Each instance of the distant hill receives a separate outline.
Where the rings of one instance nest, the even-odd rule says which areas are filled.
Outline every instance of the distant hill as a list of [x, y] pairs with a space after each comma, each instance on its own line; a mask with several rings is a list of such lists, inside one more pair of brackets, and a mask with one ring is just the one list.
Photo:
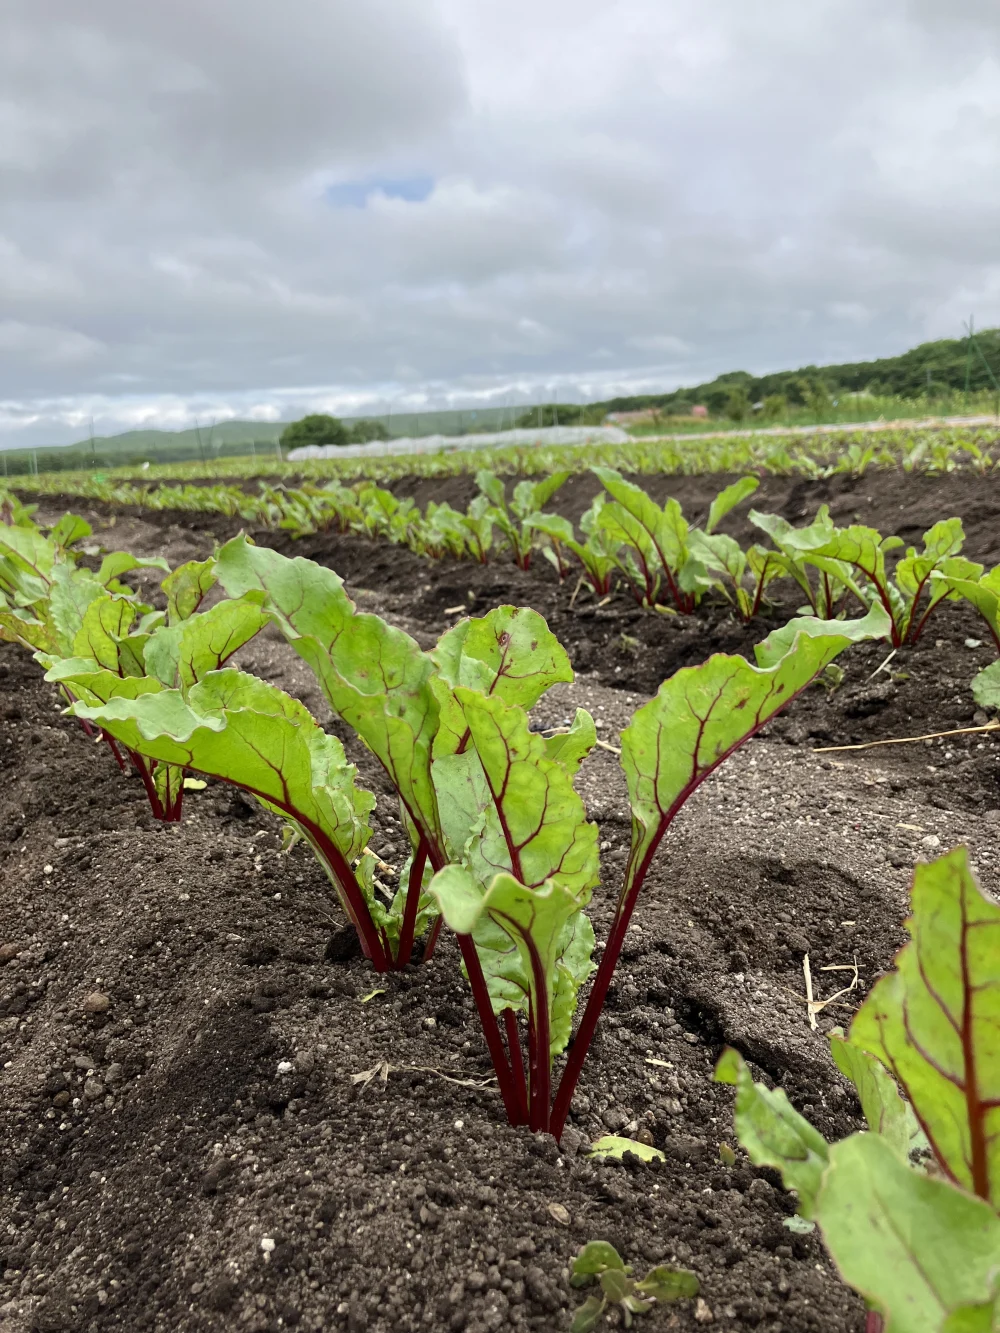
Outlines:
[[[394, 437], [436, 434], [459, 435], [476, 431], [558, 424], [599, 424], [608, 413], [654, 408], [665, 414], [683, 416], [695, 405], [702, 404], [714, 415], [724, 414], [734, 391], [742, 391], [749, 404], [781, 394], [792, 407], [824, 397], [867, 392], [879, 397], [905, 400], [940, 399], [950, 393], [995, 391], [1000, 375], [1000, 328], [978, 331], [973, 339], [948, 339], [925, 343], [894, 357], [839, 365], [809, 366], [757, 376], [742, 370], [729, 371], [708, 382], [661, 393], [623, 396], [589, 404], [550, 404], [534, 407], [503, 407], [371, 415]], [[0, 451], [1, 475], [29, 471], [37, 464], [41, 470], [84, 469], [204, 459], [273, 451], [287, 422], [232, 421], [179, 431], [137, 430], [69, 445]]]
[[[0, 451], [0, 459], [11, 475], [31, 469], [35, 454], [40, 470], [52, 471], [139, 465], [146, 461], [161, 463], [248, 455], [259, 452], [274, 452], [277, 442], [289, 422], [230, 421], [178, 431], [146, 429], [80, 441], [70, 445]], [[342, 417], [347, 424], [363, 419], [380, 421], [392, 437], [435, 434], [458, 435], [477, 430], [495, 430], [513, 426], [520, 407], [506, 407], [383, 414], [371, 414], [365, 418]]]
[[1000, 378], [1000, 329], [976, 331], [974, 339], [948, 339], [924, 343], [897, 356], [863, 362], [821, 366], [812, 365], [758, 376], [739, 370], [723, 373], [711, 381], [659, 394], [622, 396], [581, 407], [573, 404], [552, 405], [523, 412], [518, 425], [551, 424], [553, 411], [563, 424], [571, 424], [583, 417], [654, 408], [668, 414], [683, 415], [699, 403], [716, 415], [724, 412], [733, 389], [742, 387], [752, 403], [780, 393], [794, 406], [807, 402], [818, 388], [830, 395], [867, 392], [877, 397], [895, 397], [906, 400], [940, 397], [969, 388], [970, 392], [993, 391]]

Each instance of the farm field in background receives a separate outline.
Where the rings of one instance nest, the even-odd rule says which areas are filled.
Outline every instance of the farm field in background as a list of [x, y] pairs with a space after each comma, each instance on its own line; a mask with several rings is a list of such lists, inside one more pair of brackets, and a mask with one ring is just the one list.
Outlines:
[[46, 472], [9, 479], [21, 491], [36, 495], [62, 495], [112, 499], [121, 483], [136, 483], [146, 490], [151, 483], [230, 481], [243, 483], [261, 478], [279, 481], [349, 480], [360, 476], [383, 482], [407, 476], [452, 477], [487, 468], [501, 475], [537, 476], [562, 470], [583, 471], [595, 464], [643, 475], [660, 473], [678, 475], [750, 472], [811, 477], [840, 472], [861, 475], [871, 467], [940, 473], [963, 467], [987, 472], [1000, 462], [1000, 434], [994, 426], [922, 428], [894, 427], [870, 431], [803, 432], [794, 435], [766, 432], [725, 433], [698, 439], [638, 440], [626, 444], [468, 450], [443, 451], [434, 454], [279, 462], [275, 455], [71, 472]]
[[[126, 694], [147, 695], [181, 667], [170, 642], [236, 606], [212, 589], [211, 552], [249, 530], [263, 559], [304, 556], [329, 601], [335, 569], [356, 602], [420, 653], [511, 603], [540, 614], [572, 664], [530, 707], [531, 734], [566, 748], [601, 870], [588, 910], [600, 941], [615, 933], [614, 889], [630, 863], [630, 794], [618, 751], [660, 685], [717, 653], [753, 660], [755, 644], [784, 642], [807, 595], [870, 626], [691, 796], [650, 869], [560, 1143], [505, 1124], [502, 1081], [448, 929], [426, 950], [427, 920], [414, 918], [421, 967], [382, 971], [361, 956], [354, 931], [307, 839], [288, 844], [284, 823], [200, 759], [204, 785], [178, 788], [169, 745], [142, 778], [60, 712], [56, 690], [20, 644], [0, 644], [5, 706], [0, 825], [15, 832], [0, 854], [20, 888], [4, 926], [3, 1155], [20, 1222], [5, 1263], [40, 1320], [76, 1319], [71, 1300], [99, 1246], [169, 1255], [169, 1278], [147, 1293], [119, 1261], [104, 1308], [142, 1326], [155, 1318], [213, 1331], [240, 1312], [314, 1329], [358, 1327], [386, 1333], [432, 1326], [562, 1328], [581, 1299], [567, 1283], [572, 1255], [600, 1235], [641, 1274], [663, 1262], [695, 1273], [700, 1295], [646, 1312], [639, 1327], [690, 1332], [704, 1325], [860, 1333], [864, 1307], [840, 1282], [816, 1231], [792, 1224], [796, 1199], [736, 1147], [731, 1092], [710, 1079], [721, 1048], [735, 1046], [830, 1141], [861, 1128], [860, 1106], [831, 1058], [828, 1033], [849, 1021], [901, 944], [912, 867], [963, 841], [987, 886], [996, 884], [1000, 746], [988, 726], [1000, 626], [988, 571], [1000, 561], [1000, 489], [993, 475], [996, 439], [931, 436], [856, 441], [777, 459], [747, 483], [739, 466], [710, 476], [578, 470], [551, 481], [520, 465], [521, 479], [411, 471], [376, 487], [188, 487], [155, 491], [117, 485], [73, 498], [87, 525], [55, 527], [77, 562], [75, 581], [101, 604], [167, 606], [171, 625], [117, 619], [110, 637], [63, 642], [65, 618], [50, 622], [53, 679], [85, 701], [104, 688], [79, 651], [113, 653]], [[409, 928], [392, 913], [413, 883], [411, 835], [370, 741], [362, 743], [336, 686], [261, 619], [251, 594], [230, 664], [310, 709], [322, 746], [342, 745], [375, 801], [373, 920], [393, 950]], [[435, 505], [466, 518], [462, 554], [426, 550]], [[586, 1146], [613, 1133], [661, 1153], [652, 1164], [591, 1157]], [[74, 1246], [56, 1255], [44, 1203], [56, 1181]], [[34, 519], [57, 525], [67, 493], [52, 485]], [[942, 732], [928, 741], [825, 753], [823, 749]], [[177, 821], [164, 823], [149, 792], [176, 796]], [[681, 546], [664, 552], [646, 540], [667, 522]], [[144, 656], [160, 682], [128, 687]], [[608, 568], [576, 557], [560, 528]], [[769, 578], [754, 549], [781, 559]], [[806, 1005], [805, 957], [819, 1002]], [[3, 612], [9, 633], [26, 611]], [[256, 1236], [274, 1243], [263, 1265]], [[148, 745], [126, 730], [119, 744]]]

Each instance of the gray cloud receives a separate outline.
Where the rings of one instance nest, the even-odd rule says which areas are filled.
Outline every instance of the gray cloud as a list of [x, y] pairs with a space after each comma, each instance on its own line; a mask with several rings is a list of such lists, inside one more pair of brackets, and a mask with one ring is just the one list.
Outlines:
[[317, 404], [337, 410], [600, 393], [684, 382], [739, 365], [754, 369], [890, 353], [921, 337], [956, 333], [971, 310], [981, 324], [999, 319], [1000, 18], [988, 0], [957, 0], [944, 11], [932, 0], [890, 0], [875, 9], [859, 0], [772, 1], [765, 10], [729, 0], [708, 7], [693, 0], [435, 0], [285, 0], [177, 0], [151, 7], [114, 0], [7, 0], [0, 18], [0, 443], [74, 438], [92, 414], [102, 432], [145, 423], [182, 426], [195, 415], [285, 416]]

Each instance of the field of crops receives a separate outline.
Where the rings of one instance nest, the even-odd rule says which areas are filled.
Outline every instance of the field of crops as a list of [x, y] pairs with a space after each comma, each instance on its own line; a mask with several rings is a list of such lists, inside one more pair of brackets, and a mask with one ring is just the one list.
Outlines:
[[295, 483], [366, 478], [384, 483], [406, 477], [440, 478], [463, 475], [487, 468], [501, 475], [540, 476], [564, 470], [583, 471], [596, 464], [642, 475], [698, 475], [725, 471], [813, 477], [842, 473], [857, 475], [872, 467], [941, 473], [965, 466], [988, 472], [1000, 461], [1000, 438], [995, 427], [916, 429], [910, 427], [875, 431], [847, 430], [831, 433], [776, 434], [727, 432], [714, 437], [689, 440], [636, 440], [629, 444], [444, 451], [427, 455], [313, 460], [292, 463], [269, 456], [217, 459], [212, 462], [155, 464], [78, 472], [54, 472], [17, 478], [18, 489], [38, 495], [75, 495], [124, 501], [129, 489], [119, 492], [122, 483], [139, 483], [144, 494], [152, 482], [200, 484], [215, 481], [247, 482], [258, 478]]
[[678, 455], [648, 447], [504, 459], [509, 479], [451, 456], [363, 478], [320, 464], [258, 479], [35, 478], [0, 505], [0, 662], [3, 700], [0, 847], [7, 898], [0, 936], [0, 1049], [4, 1183], [14, 1206], [0, 1250], [0, 1315], [17, 1329], [372, 1330], [641, 1327], [848, 1331], [901, 1330], [990, 1330], [994, 1316], [1000, 1192], [1000, 910], [976, 886], [997, 887], [1000, 535], [995, 438], [939, 433], [790, 445], [731, 439]]

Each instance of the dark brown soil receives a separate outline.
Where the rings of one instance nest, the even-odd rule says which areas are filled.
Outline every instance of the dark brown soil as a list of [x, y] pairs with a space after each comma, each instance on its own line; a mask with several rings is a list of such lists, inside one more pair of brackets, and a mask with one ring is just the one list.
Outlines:
[[[709, 1082], [720, 1046], [732, 1042], [831, 1138], [858, 1128], [858, 1105], [806, 1021], [801, 963], [808, 950], [820, 995], [832, 995], [851, 974], [820, 969], [858, 963], [860, 986], [820, 1016], [821, 1030], [842, 1022], [899, 945], [913, 860], [966, 840], [988, 889], [997, 886], [998, 752], [990, 735], [826, 755], [813, 747], [971, 725], [970, 676], [991, 658], [975, 618], [949, 603], [921, 642], [873, 675], [889, 649], [864, 645], [844, 655], [845, 681], [833, 694], [818, 685], [698, 792], [675, 824], [645, 894], [563, 1144], [506, 1127], [453, 943], [445, 939], [428, 967], [377, 980], [358, 958], [334, 962], [342, 919], [305, 848], [282, 854], [276, 822], [219, 784], [188, 796], [183, 824], [165, 829], [146, 814], [141, 787], [65, 717], [36, 665], [20, 649], [0, 644], [0, 1067], [0, 1331], [8, 1333], [132, 1330], [432, 1330], [565, 1329], [579, 1295], [568, 1288], [567, 1263], [585, 1240], [608, 1238], [635, 1267], [673, 1260], [699, 1273], [703, 1301], [654, 1310], [638, 1329], [744, 1329], [860, 1333], [862, 1304], [842, 1287], [817, 1240], [781, 1226], [794, 1207], [769, 1172], [720, 1162], [719, 1143], [732, 1143], [731, 1092]], [[424, 563], [395, 548], [322, 536], [293, 549], [336, 565], [359, 600], [429, 643], [466, 607], [477, 613], [502, 600], [537, 605], [568, 647], [580, 677], [548, 695], [538, 714], [548, 724], [588, 706], [612, 744], [635, 707], [673, 670], [717, 650], [746, 651], [768, 626], [739, 627], [722, 607], [675, 619], [640, 612], [620, 593], [601, 609], [541, 569]], [[801, 520], [825, 497], [841, 520], [857, 511], [888, 530], [902, 504], [911, 536], [953, 511], [967, 519], [970, 555], [995, 562], [997, 489], [992, 479], [866, 477], [853, 488], [782, 481], [757, 502]], [[602, 749], [583, 767], [578, 786], [601, 830], [604, 888], [594, 896], [598, 939], [606, 928], [630, 833], [617, 760]], [[225, 525], [156, 514], [123, 518], [101, 539], [178, 562], [206, 550]], [[243, 663], [303, 698], [325, 723], [330, 718], [306, 667], [274, 636], [245, 649]], [[610, 1130], [649, 1138], [667, 1154], [663, 1164], [633, 1169], [590, 1161], [585, 1143]], [[390, 864], [402, 858], [401, 832], [367, 756], [352, 752], [381, 801], [373, 846]], [[671, 484], [695, 518], [715, 479]], [[94, 992], [109, 998], [107, 1012], [86, 1012]]]

